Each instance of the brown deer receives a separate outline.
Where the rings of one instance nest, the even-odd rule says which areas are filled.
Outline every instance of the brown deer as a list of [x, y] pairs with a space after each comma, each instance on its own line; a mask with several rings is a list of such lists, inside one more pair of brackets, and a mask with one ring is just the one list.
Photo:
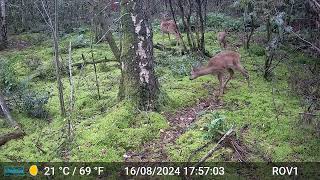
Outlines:
[[[239, 53], [232, 51], [222, 51], [210, 59], [207, 65], [208, 66], [197, 68], [192, 68], [190, 79], [191, 80], [195, 79], [201, 76], [208, 75], [208, 74], [217, 75], [219, 82], [219, 95], [220, 97], [224, 93], [224, 89], [229, 81], [233, 78], [234, 72], [236, 70], [240, 71], [247, 81], [248, 83], [248, 87], [250, 87], [249, 76], [248, 72], [244, 69], [240, 62], [241, 57]], [[228, 71], [230, 75], [228, 79], [226, 81], [224, 85], [223, 84], [223, 76], [226, 71]]]
[[220, 47], [225, 49], [227, 46], [226, 38], [227, 34], [227, 31], [221, 31], [223, 32], [218, 32], [217, 35], [217, 39], [220, 45]]
[[170, 20], [167, 16], [167, 14], [162, 14], [162, 17], [160, 25], [160, 29], [163, 34], [165, 33], [169, 34], [168, 35], [170, 41], [170, 34], [173, 34], [174, 35], [177, 42], [178, 44], [181, 39], [181, 36], [178, 30], [178, 26], [176, 24], [174, 20]]

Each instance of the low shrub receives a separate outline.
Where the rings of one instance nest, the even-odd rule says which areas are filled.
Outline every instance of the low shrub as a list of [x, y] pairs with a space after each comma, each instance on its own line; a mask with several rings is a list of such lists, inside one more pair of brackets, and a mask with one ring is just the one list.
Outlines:
[[230, 31], [240, 31], [242, 27], [243, 22], [242, 24], [241, 20], [237, 19], [236, 19], [232, 17], [217, 13], [208, 13], [207, 20], [207, 25], [209, 29], [223, 29], [221, 30], [227, 29]]

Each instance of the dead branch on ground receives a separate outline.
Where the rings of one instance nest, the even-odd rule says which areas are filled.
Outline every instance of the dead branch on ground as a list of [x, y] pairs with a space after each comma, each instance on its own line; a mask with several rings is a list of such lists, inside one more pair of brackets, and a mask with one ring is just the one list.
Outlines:
[[[240, 145], [238, 140], [237, 140], [234, 127], [231, 127], [220, 139], [214, 147], [204, 156], [194, 165], [194, 167], [198, 167], [199, 166], [203, 163], [209, 158], [213, 155], [213, 153], [220, 149], [222, 147], [228, 147], [232, 149], [234, 149], [233, 150], [237, 156], [237, 157], [240, 162], [244, 162], [246, 161], [246, 157], [247, 151]], [[191, 159], [198, 151], [199, 151], [203, 149], [209, 145], [212, 141], [211, 141], [194, 151], [189, 158], [189, 163]]]
[[14, 131], [10, 133], [6, 134], [2, 136], [0, 136], [0, 146], [4, 145], [5, 144], [11, 140], [16, 139], [18, 139], [24, 136], [26, 134], [19, 128]]

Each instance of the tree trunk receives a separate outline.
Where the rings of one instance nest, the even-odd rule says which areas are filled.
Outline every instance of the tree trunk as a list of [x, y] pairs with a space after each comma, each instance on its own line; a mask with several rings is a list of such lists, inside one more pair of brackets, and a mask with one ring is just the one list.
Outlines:
[[247, 33], [247, 38], [245, 48], [246, 49], [248, 50], [250, 47], [250, 42], [253, 35], [255, 29], [254, 26], [254, 22], [253, 18], [254, 18], [251, 14], [250, 18], [251, 16], [251, 22], [250, 33]]
[[191, 35], [192, 31], [190, 25], [189, 23], [188, 25], [187, 18], [185, 16], [184, 8], [182, 4], [181, 0], [178, 0], [178, 5], [180, 9], [181, 16], [184, 27], [184, 28], [186, 31], [188, 43], [191, 50], [194, 50], [194, 47], [191, 39]]
[[183, 39], [177, 23], [175, 15], [175, 12], [172, 5], [172, 0], [169, 0], [169, 4], [173, 19], [177, 27], [177, 29], [180, 37], [181, 37], [180, 41], [181, 39], [182, 46], [184, 51], [187, 51], [187, 49]]
[[154, 65], [152, 33], [151, 24], [149, 21], [149, 1], [145, 0], [132, 0], [134, 1], [121, 0], [121, 8], [123, 32], [123, 44], [121, 56], [121, 79], [119, 93], [120, 101], [125, 99], [130, 101], [137, 105], [140, 110], [155, 110], [157, 106], [158, 95], [159, 91], [158, 82], [154, 72]]
[[106, 39], [110, 47], [112, 52], [117, 60], [120, 61], [120, 51], [117, 45], [115, 40], [114, 39], [112, 32], [108, 31], [106, 35]]
[[55, 0], [55, 18], [53, 34], [54, 44], [54, 54], [56, 70], [56, 74], [58, 89], [59, 96], [60, 108], [61, 116], [64, 117], [66, 116], [66, 112], [64, 103], [64, 99], [63, 86], [61, 79], [61, 75], [60, 71], [61, 69], [59, 57], [59, 53], [58, 36], [58, 2], [59, 1]]
[[2, 50], [6, 48], [7, 48], [8, 43], [7, 40], [7, 31], [6, 14], [6, 0], [0, 0], [0, 13], [1, 11], [0, 18], [0, 50]]
[[8, 124], [13, 127], [15, 128], [19, 126], [18, 125], [17, 122], [13, 119], [10, 113], [9, 109], [6, 104], [6, 102], [4, 98], [4, 97], [0, 91], [0, 104], [1, 110], [3, 113]]
[[196, 0], [196, 1], [198, 5], [197, 14], [198, 12], [199, 22], [200, 37], [199, 42], [199, 50], [203, 52], [204, 54], [205, 52], [205, 43], [204, 38], [205, 40], [204, 27], [204, 21], [202, 11], [202, 4], [201, 0]]

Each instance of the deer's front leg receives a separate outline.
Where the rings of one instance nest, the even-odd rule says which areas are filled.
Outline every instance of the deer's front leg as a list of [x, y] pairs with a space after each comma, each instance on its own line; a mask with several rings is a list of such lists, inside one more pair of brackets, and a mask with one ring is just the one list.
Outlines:
[[222, 96], [223, 94], [224, 89], [223, 86], [223, 74], [222, 73], [218, 73], [217, 77], [218, 75], [219, 85], [219, 96]]

